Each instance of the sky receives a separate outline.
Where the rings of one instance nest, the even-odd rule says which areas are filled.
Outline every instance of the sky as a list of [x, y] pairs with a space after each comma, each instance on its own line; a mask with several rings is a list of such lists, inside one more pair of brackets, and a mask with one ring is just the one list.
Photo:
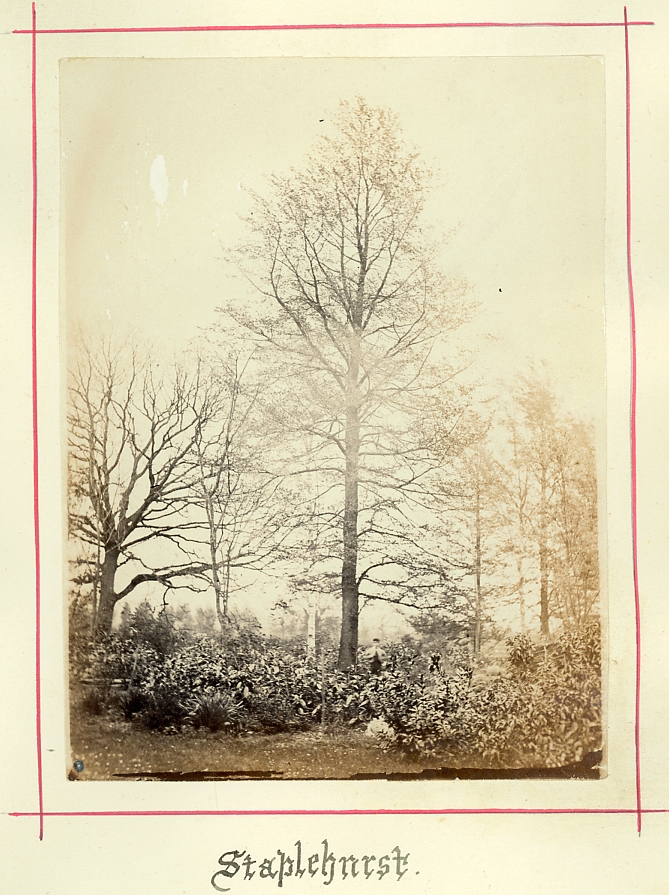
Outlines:
[[70, 352], [76, 329], [135, 335], [169, 358], [214, 322], [219, 304], [247, 301], [249, 287], [222, 256], [248, 238], [242, 218], [249, 205], [246, 189], [268, 194], [267, 176], [300, 169], [319, 134], [332, 134], [332, 119], [341, 101], [363, 96], [369, 105], [393, 109], [406, 140], [435, 172], [437, 183], [425, 212], [425, 221], [444, 236], [439, 262], [447, 274], [467, 280], [477, 312], [461, 332], [462, 343], [476, 350], [471, 374], [493, 393], [532, 363], [546, 363], [565, 408], [582, 417], [602, 420], [604, 404], [604, 82], [602, 61], [592, 57], [341, 59], [294, 58], [198, 59], [75, 59], [61, 60], [61, 303]]
[[244, 188], [267, 192], [267, 175], [299, 169], [318, 135], [332, 133], [331, 120], [340, 102], [362, 95], [368, 103], [393, 109], [406, 139], [436, 173], [438, 181], [424, 219], [446, 235], [440, 261], [446, 273], [466, 279], [479, 310], [461, 336], [478, 351], [474, 373], [491, 383], [510, 378], [530, 360], [544, 360], [554, 373], [558, 392], [574, 412], [593, 417], [602, 405], [604, 377], [604, 80], [601, 60], [587, 57], [464, 58], [415, 59], [74, 59], [61, 61], [62, 303], [69, 333], [77, 326], [126, 333], [130, 329], [167, 352], [177, 352], [215, 319], [215, 307], [229, 300], [244, 302], [248, 288], [223, 259], [224, 250], [246, 241], [243, 216], [249, 201]]

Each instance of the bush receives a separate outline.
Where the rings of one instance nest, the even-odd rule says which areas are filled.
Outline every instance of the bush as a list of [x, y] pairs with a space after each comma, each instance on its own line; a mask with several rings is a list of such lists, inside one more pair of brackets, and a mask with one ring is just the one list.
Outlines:
[[503, 767], [538, 766], [558, 766], [580, 761], [584, 754], [601, 747], [601, 676], [598, 626], [567, 633], [545, 648], [523, 634], [508, 640], [507, 672], [475, 685], [467, 653], [450, 655], [447, 672], [433, 657], [423, 657], [409, 647], [391, 647], [384, 674], [372, 677], [361, 669], [331, 676], [329, 694], [334, 715], [350, 726], [368, 725], [376, 718], [392, 730], [379, 739], [388, 747], [419, 756], [439, 757], [443, 762]]
[[188, 716], [189, 708], [182, 700], [179, 694], [163, 687], [155, 690], [148, 695], [146, 707], [141, 711], [140, 717], [145, 726], [152, 730], [165, 731], [165, 730], [178, 731]]
[[439, 753], [456, 762], [477, 761], [487, 766], [520, 767], [525, 766], [556, 767], [580, 761], [586, 753], [601, 748], [601, 679], [599, 626], [592, 625], [582, 630], [566, 633], [545, 648], [523, 635], [509, 640], [508, 673], [481, 687], [471, 687], [465, 680], [443, 681], [427, 688], [395, 723], [397, 745], [407, 751], [431, 755]]
[[235, 732], [241, 728], [242, 712], [240, 707], [229, 694], [220, 694], [214, 693], [200, 695], [194, 699], [192, 707], [187, 716], [188, 722], [192, 724], [195, 729], [205, 728], [212, 732], [224, 730]]
[[134, 687], [131, 687], [126, 690], [118, 692], [114, 695], [114, 702], [121, 711], [126, 720], [131, 720], [133, 716], [147, 708], [148, 701], [146, 694]]
[[135, 645], [141, 644], [149, 647], [159, 654], [166, 655], [174, 651], [189, 636], [186, 632], [178, 630], [167, 612], [161, 609], [158, 612], [145, 600], [131, 613], [122, 626], [122, 634], [124, 638], [130, 641]]
[[[422, 655], [411, 641], [387, 646], [384, 672], [372, 676], [361, 654], [358, 667], [342, 672], [333, 669], [334, 654], [327, 654], [325, 669], [296, 646], [265, 639], [254, 630], [234, 629], [224, 642], [202, 635], [174, 638], [168, 651], [153, 638], [137, 635], [137, 629], [114, 635], [94, 647], [87, 678], [101, 682], [98, 694], [87, 695], [87, 711], [101, 712], [105, 705], [103, 697], [114, 680], [123, 680], [126, 689], [110, 701], [127, 719], [133, 718], [153, 730], [179, 730], [184, 723], [207, 730], [274, 732], [302, 730], [321, 722], [362, 729], [377, 721], [378, 743], [419, 756], [438, 756], [441, 763], [482, 765], [487, 767], [558, 766], [579, 761], [585, 753], [601, 748], [601, 682], [599, 628], [595, 624], [583, 630], [568, 632], [545, 646], [522, 634], [508, 640], [506, 670], [473, 677], [468, 652], [453, 650], [446, 656]], [[146, 629], [153, 624], [143, 616]]]
[[299, 715], [289, 701], [273, 698], [267, 695], [254, 697], [248, 702], [249, 728], [259, 732], [274, 733], [280, 733], [308, 729], [312, 719]]
[[89, 687], [86, 691], [82, 700], [82, 707], [88, 714], [100, 716], [106, 707], [106, 699], [104, 693], [97, 687]]

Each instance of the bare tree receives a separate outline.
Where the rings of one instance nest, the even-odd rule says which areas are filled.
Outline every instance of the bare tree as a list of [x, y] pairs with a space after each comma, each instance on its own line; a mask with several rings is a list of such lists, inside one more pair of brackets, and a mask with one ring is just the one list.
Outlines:
[[484, 624], [488, 618], [489, 603], [499, 595], [500, 549], [500, 535], [501, 520], [499, 510], [501, 492], [500, 469], [491, 452], [491, 446], [482, 439], [465, 454], [462, 473], [465, 485], [463, 492], [464, 504], [463, 508], [466, 521], [467, 553], [470, 559], [470, 573], [473, 584], [471, 601], [473, 614], [472, 651], [475, 657], [480, 654], [483, 641]]
[[524, 615], [525, 588], [536, 576], [539, 592], [540, 630], [543, 637], [549, 636], [551, 616], [557, 618], [567, 627], [583, 625], [596, 610], [599, 596], [597, 529], [597, 486], [592, 428], [560, 411], [554, 390], [546, 374], [533, 370], [521, 380], [515, 394], [515, 409], [508, 424], [512, 449], [506, 476], [507, 522], [516, 544], [510, 548], [516, 559], [518, 574], [518, 592], [523, 602], [520, 616]]
[[[227, 309], [256, 339], [280, 357], [286, 374], [285, 390], [293, 393], [282, 409], [286, 427], [312, 436], [314, 447], [309, 461], [331, 477], [329, 513], [340, 527], [342, 621], [338, 666], [345, 669], [356, 662], [358, 630], [361, 537], [377, 537], [373, 515], [381, 510], [399, 519], [426, 469], [428, 451], [417, 437], [416, 420], [428, 392], [438, 390], [454, 371], [443, 359], [438, 374], [430, 364], [434, 351], [464, 318], [463, 287], [446, 281], [437, 269], [427, 235], [420, 223], [431, 175], [415, 153], [403, 145], [395, 117], [389, 111], [372, 109], [360, 98], [354, 104], [342, 104], [336, 137], [322, 139], [302, 171], [271, 178], [272, 198], [254, 197], [254, 209], [247, 221], [256, 239], [243, 250], [242, 267], [258, 291], [258, 313]], [[385, 558], [373, 555], [371, 563], [378, 568]]]
[[435, 532], [438, 537], [435, 544], [442, 565], [453, 583], [460, 598], [466, 602], [471, 623], [469, 640], [473, 657], [480, 656], [485, 626], [490, 629], [492, 620], [490, 612], [500, 596], [501, 566], [500, 556], [502, 519], [500, 515], [500, 497], [502, 493], [501, 473], [494, 442], [490, 437], [492, 422], [481, 414], [471, 414], [467, 428], [468, 440], [460, 439], [458, 456], [450, 458], [434, 475], [432, 507], [437, 521]]
[[539, 579], [540, 631], [542, 636], [547, 637], [550, 630], [549, 621], [550, 617], [549, 598], [551, 516], [556, 484], [556, 454], [559, 440], [558, 419], [555, 396], [546, 376], [533, 372], [522, 380], [515, 394], [516, 404], [524, 431], [524, 436], [521, 448], [522, 460], [528, 471], [533, 485], [533, 501], [530, 519], [532, 536], [538, 552]]
[[[108, 340], [92, 343], [81, 339], [69, 378], [68, 428], [69, 432], [69, 535], [88, 545], [93, 554], [94, 630], [104, 633], [111, 630], [115, 605], [143, 583], [152, 581], [170, 587], [175, 579], [199, 573], [207, 566], [185, 558], [180, 548], [179, 537], [189, 525], [185, 512], [188, 501], [188, 471], [191, 466], [191, 453], [202, 429], [217, 412], [219, 399], [202, 380], [198, 366], [192, 374], [178, 368], [168, 378], [136, 348], [114, 348]], [[160, 542], [171, 547], [172, 562], [164, 563], [165, 551], [154, 547]], [[119, 574], [127, 573], [125, 583], [119, 584]]]
[[566, 426], [556, 457], [557, 471], [556, 475], [554, 520], [555, 526], [554, 545], [551, 555], [553, 583], [551, 594], [553, 610], [567, 628], [583, 626], [597, 616], [599, 597], [598, 523], [597, 482], [592, 428], [582, 423], [570, 421]]
[[202, 530], [189, 528], [181, 537], [182, 548], [196, 559], [202, 553], [201, 542], [207, 542], [207, 570], [200, 574], [214, 589], [216, 614], [222, 631], [226, 631], [230, 596], [233, 591], [245, 587], [239, 578], [240, 572], [264, 571], [269, 563], [282, 560], [285, 544], [298, 524], [294, 497], [289, 494], [284, 475], [272, 468], [266, 429], [259, 424], [261, 382], [251, 380], [248, 369], [253, 358], [247, 354], [216, 363], [216, 369], [208, 374], [216, 380], [222, 411], [212, 425], [200, 427], [192, 445], [191, 506], [203, 512]]
[[533, 580], [533, 557], [531, 515], [532, 511], [531, 496], [531, 473], [523, 458], [524, 452], [521, 438], [515, 419], [507, 419], [507, 425], [509, 440], [509, 455], [506, 462], [501, 462], [499, 468], [503, 491], [503, 497], [500, 503], [500, 510], [503, 520], [504, 542], [501, 549], [511, 567], [510, 575], [515, 577], [515, 583], [510, 592], [511, 599], [518, 604], [521, 633], [525, 633], [527, 629], [527, 608], [528, 592]]

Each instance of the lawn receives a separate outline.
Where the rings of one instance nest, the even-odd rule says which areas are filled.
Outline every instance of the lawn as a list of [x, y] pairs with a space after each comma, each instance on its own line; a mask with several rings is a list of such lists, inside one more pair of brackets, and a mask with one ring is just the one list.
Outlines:
[[70, 770], [70, 780], [151, 779], [171, 780], [268, 778], [283, 779], [335, 779], [418, 774], [432, 764], [428, 761], [417, 762], [405, 756], [385, 752], [361, 730], [348, 730], [337, 727], [287, 733], [233, 735], [190, 730], [173, 735], [144, 729], [136, 723], [113, 719], [107, 716], [83, 716], [73, 719], [71, 738], [72, 762], [81, 761], [85, 765], [81, 771]]

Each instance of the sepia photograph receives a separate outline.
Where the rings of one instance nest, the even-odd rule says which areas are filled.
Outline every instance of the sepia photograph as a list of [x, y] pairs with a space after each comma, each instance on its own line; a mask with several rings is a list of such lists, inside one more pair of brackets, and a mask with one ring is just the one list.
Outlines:
[[69, 656], [69, 780], [599, 779], [606, 776], [606, 392], [604, 300], [605, 100], [602, 58], [575, 56], [392, 58], [76, 58], [60, 60], [60, 308], [67, 579], [63, 588]]

